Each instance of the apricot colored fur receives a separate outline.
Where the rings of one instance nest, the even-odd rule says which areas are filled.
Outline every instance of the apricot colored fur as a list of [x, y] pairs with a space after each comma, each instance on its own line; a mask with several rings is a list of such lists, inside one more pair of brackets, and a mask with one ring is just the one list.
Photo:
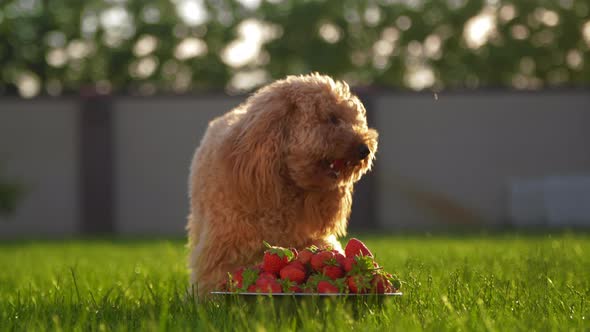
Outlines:
[[[359, 99], [351, 93], [347, 84], [318, 74], [291, 76], [262, 88], [236, 108], [211, 122], [193, 158], [189, 184], [191, 210], [187, 224], [190, 251], [189, 264], [191, 271], [191, 282], [202, 296], [216, 287], [228, 272], [240, 266], [258, 263], [264, 249], [263, 240], [275, 245], [300, 248], [314, 244], [320, 246], [330, 245], [342, 250], [337, 238], [345, 234], [352, 201], [353, 185], [371, 167], [377, 147], [377, 132], [367, 127], [365, 110]], [[342, 170], [337, 178], [330, 176], [329, 161], [337, 159], [356, 160], [354, 164]], [[371, 152], [367, 158], [358, 161], [358, 145], [365, 143]]]

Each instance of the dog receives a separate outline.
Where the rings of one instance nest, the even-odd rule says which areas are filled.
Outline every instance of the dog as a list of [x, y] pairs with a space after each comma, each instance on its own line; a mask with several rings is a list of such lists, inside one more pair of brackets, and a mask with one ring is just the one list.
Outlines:
[[257, 263], [261, 259], [264, 248], [263, 241], [280, 246], [300, 249], [312, 245], [323, 247], [329, 246], [342, 251], [338, 238], [345, 235], [352, 202], [353, 186], [372, 166], [377, 148], [378, 132], [367, 125], [365, 108], [359, 99], [352, 94], [347, 84], [324, 75], [315, 74], [290, 76], [261, 88], [235, 109], [211, 121], [192, 161], [189, 183], [190, 212], [187, 225], [188, 235], [190, 279], [197, 296], [206, 296], [224, 280], [228, 273], [241, 266]]

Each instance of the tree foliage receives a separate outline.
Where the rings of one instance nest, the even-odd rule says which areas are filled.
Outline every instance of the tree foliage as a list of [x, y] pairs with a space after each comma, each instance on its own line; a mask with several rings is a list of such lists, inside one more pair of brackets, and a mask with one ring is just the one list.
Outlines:
[[474, 0], [275, 0], [241, 2], [222, 0], [3, 0], [0, 7], [0, 94], [20, 94], [26, 96], [47, 93], [54, 95], [89, 90], [125, 93], [183, 92], [207, 89], [249, 89], [258, 84], [290, 74], [318, 71], [348, 80], [354, 84], [418, 89], [473, 88], [484, 86], [534, 89], [549, 86], [587, 86], [590, 80], [590, 3], [586, 0], [496, 0], [492, 1]]

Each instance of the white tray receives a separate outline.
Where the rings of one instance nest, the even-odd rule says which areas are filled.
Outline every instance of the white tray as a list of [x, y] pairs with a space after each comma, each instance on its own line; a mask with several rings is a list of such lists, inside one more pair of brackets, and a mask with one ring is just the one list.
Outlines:
[[343, 296], [350, 297], [367, 297], [376, 296], [380, 297], [385, 296], [401, 296], [404, 294], [400, 292], [392, 293], [375, 294], [371, 293], [367, 294], [345, 293], [265, 293], [247, 292], [239, 293], [223, 291], [215, 291], [210, 293], [212, 295], [223, 295], [258, 296], [266, 296], [270, 295], [275, 296], [283, 296], [306, 297], [312, 296], [329, 297]]

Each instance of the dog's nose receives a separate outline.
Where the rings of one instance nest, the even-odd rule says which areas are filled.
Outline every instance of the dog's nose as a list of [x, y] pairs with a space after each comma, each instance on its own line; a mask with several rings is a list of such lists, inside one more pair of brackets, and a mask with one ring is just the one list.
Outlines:
[[359, 155], [359, 159], [362, 160], [366, 158], [370, 153], [370, 150], [368, 146], [367, 145], [363, 143], [358, 148]]

